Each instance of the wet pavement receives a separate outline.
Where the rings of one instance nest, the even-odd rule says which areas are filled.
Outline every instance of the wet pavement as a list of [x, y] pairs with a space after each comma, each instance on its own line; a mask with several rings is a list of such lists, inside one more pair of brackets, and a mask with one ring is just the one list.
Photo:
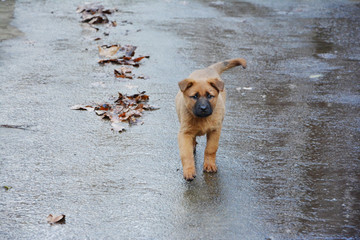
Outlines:
[[[76, 8], [82, 1], [24, 1], [0, 1], [0, 87], [0, 187], [0, 239], [317, 239], [360, 239], [360, 84], [360, 2], [335, 0], [301, 1], [176, 1], [168, 0], [146, 1], [104, 1], [105, 7], [121, 10], [108, 17], [118, 23], [117, 27], [103, 27], [97, 32], [81, 23]], [[227, 90], [227, 110], [217, 158], [219, 173], [207, 174], [201, 172], [205, 139], [200, 137], [196, 155], [198, 176], [190, 183], [183, 180], [177, 144], [178, 123], [173, 100], [178, 90], [177, 83], [194, 70], [222, 60], [243, 56], [248, 62], [248, 69], [235, 68], [223, 74]], [[93, 113], [69, 110], [72, 105], [104, 101], [120, 92], [132, 94], [144, 90], [150, 95], [150, 103], [159, 106], [160, 110], [145, 113], [142, 125], [132, 127], [122, 134], [112, 132], [110, 122], [102, 120]], [[114, 77], [112, 65], [100, 66], [97, 46], [104, 44], [132, 44], [138, 47], [136, 54], [150, 55], [134, 73], [148, 75], [149, 79], [119, 80]], [[66, 224], [50, 226], [45, 220], [50, 213], [66, 215]]]

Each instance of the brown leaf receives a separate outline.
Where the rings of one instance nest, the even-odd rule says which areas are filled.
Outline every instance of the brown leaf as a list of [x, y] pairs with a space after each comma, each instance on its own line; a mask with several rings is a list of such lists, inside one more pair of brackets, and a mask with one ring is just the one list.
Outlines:
[[90, 24], [97, 24], [108, 23], [109, 21], [106, 15], [100, 13], [92, 14], [87, 12], [83, 12], [82, 15], [82, 22], [86, 22]]
[[107, 118], [108, 116], [107, 115], [107, 111], [99, 110], [95, 110], [96, 115], [101, 116], [103, 116], [103, 118]]
[[142, 74], [140, 75], [136, 78], [141, 79], [146, 79], [144, 80], [149, 79], [149, 77]]
[[118, 61], [118, 59], [102, 59], [97, 62], [100, 64], [111, 63], [120, 64]]
[[[100, 56], [108, 58], [109, 59], [102, 59], [97, 62], [100, 64], [111, 63], [115, 64], [124, 65], [129, 65], [134, 67], [138, 67], [140, 66], [139, 62], [143, 59], [145, 58], [149, 58], [149, 56], [143, 56], [135, 58], [133, 58], [135, 51], [137, 47], [132, 45], [127, 45], [120, 47], [120, 45], [114, 45], [110, 46], [104, 45], [100, 47], [98, 47]], [[125, 74], [118, 74], [117, 78], [118, 77], [126, 77]], [[116, 54], [119, 56], [114, 56]]]
[[79, 6], [76, 11], [77, 13], [81, 13], [82, 22], [87, 22], [91, 24], [97, 24], [108, 23], [109, 21], [106, 15], [106, 14], [110, 14], [116, 10], [110, 9], [104, 9], [104, 6], [96, 3], [89, 3], [91, 4], [87, 4]]
[[161, 109], [158, 107], [146, 104], [143, 106], [144, 111], [145, 110], [147, 110], [151, 111]]
[[104, 104], [103, 104], [97, 107], [95, 107], [95, 110], [98, 110], [107, 111], [111, 109], [111, 105], [106, 103]]
[[136, 46], [130, 45], [126, 45], [122, 47], [121, 50], [121, 51], [125, 52], [125, 57], [133, 57], [135, 55], [135, 51], [137, 48]]
[[102, 46], [98, 46], [99, 54], [101, 56], [106, 57], [110, 57], [116, 54], [119, 50], [121, 46], [119, 45], [115, 45], [107, 46], [109, 45], [104, 45]]
[[99, 31], [99, 28], [95, 27], [92, 25], [88, 23], [84, 23], [83, 22], [82, 27], [86, 29], [91, 30]]
[[[139, 123], [138, 118], [142, 117], [144, 110], [154, 110], [159, 109], [151, 106], [147, 103], [149, 100], [149, 96], [145, 94], [145, 91], [139, 93], [131, 95], [127, 95], [119, 92], [117, 100], [111, 100], [114, 102], [100, 104], [96, 104], [92, 106], [86, 105], [88, 106], [76, 105], [71, 109], [83, 110], [87, 110], [90, 108], [98, 115], [105, 119], [110, 120], [112, 124], [112, 129], [115, 131], [121, 132], [124, 130], [124, 126], [119, 123], [126, 122], [131, 125]], [[125, 69], [127, 67], [124, 67], [123, 72], [130, 71]]]
[[89, 105], [83, 106], [85, 105], [75, 105], [71, 107], [71, 110], [81, 110], [94, 111], [94, 107]]
[[55, 216], [55, 218], [52, 214], [49, 214], [48, 218], [47, 216], [47, 222], [51, 224], [64, 224], [65, 222], [65, 215], [61, 214], [63, 215]]
[[89, 3], [82, 5], [78, 6], [78, 7], [76, 11], [77, 13], [88, 12], [92, 14], [95, 14], [97, 12], [102, 12], [104, 8], [104, 6], [96, 3]]
[[149, 58], [149, 56], [144, 56], [140, 57], [133, 59], [134, 62], [138, 62], [145, 58]]
[[132, 72], [132, 68], [128, 67], [121, 67], [117, 69], [114, 69], [114, 73], [116, 77], [121, 78], [126, 78], [133, 79], [133, 75], [131, 74]]

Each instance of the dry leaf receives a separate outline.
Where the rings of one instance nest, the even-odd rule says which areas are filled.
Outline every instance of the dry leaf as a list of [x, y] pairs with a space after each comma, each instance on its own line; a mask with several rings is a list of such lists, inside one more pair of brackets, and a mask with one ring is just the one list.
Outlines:
[[117, 78], [124, 78], [133, 79], [133, 74], [131, 74], [132, 72], [132, 68], [123, 66], [124, 67], [117, 68], [119, 69], [114, 69], [114, 73]]
[[161, 109], [158, 107], [154, 106], [146, 104], [146, 105], [143, 106], [144, 111], [145, 110], [147, 110], [151, 111]]
[[71, 110], [79, 110], [90, 111], [94, 111], [94, 107], [89, 105], [75, 105], [71, 107]]
[[48, 218], [47, 216], [47, 222], [51, 224], [64, 224], [65, 222], [65, 215], [61, 214], [63, 215], [55, 216], [55, 218], [52, 214], [49, 214]]
[[143, 80], [149, 79], [149, 77], [142, 74], [137, 77], [139, 79], [145, 79]]
[[[149, 58], [149, 56], [142, 56], [135, 58], [132, 57], [135, 55], [135, 49], [136, 51], [137, 47], [132, 45], [127, 45], [121, 46], [118, 44], [116, 45], [110, 45], [112, 46], [104, 45], [100, 47], [98, 47], [99, 51], [99, 55], [106, 58], [107, 59], [102, 59], [97, 62], [101, 64], [110, 63], [111, 63], [123, 65], [130, 65], [135, 67], [139, 67], [139, 63], [142, 59], [147, 58]], [[118, 56], [113, 56], [116, 54]], [[124, 74], [119, 74], [122, 75]]]
[[121, 46], [119, 45], [115, 45], [107, 46], [109, 45], [104, 45], [102, 46], [98, 46], [99, 54], [101, 56], [106, 57], [110, 57], [116, 54], [119, 50]]
[[148, 57], [146, 56], [141, 56], [143, 57], [139, 57], [132, 60], [135, 62], [138, 62], [142, 60], [142, 59]]
[[87, 22], [90, 24], [97, 24], [108, 23], [109, 21], [106, 15], [112, 13], [116, 10], [112, 9], [104, 9], [104, 6], [100, 4], [94, 3], [89, 3], [91, 4], [87, 4], [79, 6], [76, 11], [77, 13], [81, 13], [82, 22]]
[[86, 13], [88, 12], [83, 12], [82, 15], [82, 22], [86, 22], [90, 24], [97, 24], [108, 23], [109, 21], [106, 15], [100, 13], [96, 14]]
[[114, 58], [108, 59], [102, 59], [97, 62], [100, 64], [111, 63], [115, 64], [126, 65], [130, 65], [134, 67], [138, 67], [140, 66], [139, 61], [145, 58], [149, 58], [149, 56], [143, 56], [145, 57], [141, 57], [134, 59], [138, 61], [136, 62], [130, 57], [131, 58], [127, 57]]
[[108, 103], [98, 104], [91, 106], [75, 105], [70, 109], [77, 110], [84, 110], [93, 111], [104, 119], [111, 121], [113, 131], [121, 132], [125, 130], [124, 121], [131, 125], [138, 123], [138, 119], [143, 115], [143, 111], [148, 111], [160, 109], [158, 107], [154, 107], [146, 103], [149, 101], [149, 96], [145, 94], [145, 91], [140, 93], [131, 95], [129, 96], [125, 94], [120, 93], [117, 99], [112, 103]]
[[125, 57], [133, 57], [135, 55], [135, 51], [137, 48], [136, 46], [130, 45], [126, 45], [122, 47], [121, 50], [121, 51], [125, 52]]
[[104, 6], [100, 4], [94, 3], [89, 3], [82, 5], [78, 6], [78, 7], [76, 11], [77, 13], [88, 12], [94, 14], [97, 12], [100, 12], [104, 10]]

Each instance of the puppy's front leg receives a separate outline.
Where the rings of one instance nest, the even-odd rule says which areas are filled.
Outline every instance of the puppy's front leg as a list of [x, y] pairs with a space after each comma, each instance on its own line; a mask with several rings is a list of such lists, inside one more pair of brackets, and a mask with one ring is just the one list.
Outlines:
[[184, 178], [189, 181], [193, 180], [196, 176], [195, 164], [194, 159], [193, 150], [194, 152], [194, 136], [189, 135], [181, 132], [179, 132], [178, 137], [178, 141], [181, 160], [182, 161], [183, 171]]
[[214, 131], [207, 133], [207, 143], [205, 151], [204, 162], [204, 166], [203, 168], [204, 172], [217, 172], [216, 159], [216, 154], [220, 137], [221, 130], [218, 130]]

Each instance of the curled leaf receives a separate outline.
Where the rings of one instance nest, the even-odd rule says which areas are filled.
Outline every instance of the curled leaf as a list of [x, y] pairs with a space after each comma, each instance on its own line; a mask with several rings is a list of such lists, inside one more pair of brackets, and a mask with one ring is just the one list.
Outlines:
[[152, 111], [160, 109], [159, 107], [146, 104], [143, 106], [144, 111], [145, 110]]
[[146, 58], [146, 56], [141, 56], [143, 57], [140, 57], [133, 59], [134, 62], [138, 62], [142, 60], [144, 58]]
[[77, 8], [76, 12], [81, 14], [82, 22], [87, 22], [90, 24], [97, 24], [108, 23], [109, 21], [106, 15], [111, 14], [116, 10], [112, 9], [105, 9], [103, 5], [95, 3], [91, 3], [83, 5], [82, 5]]
[[[100, 47], [98, 47], [100, 56], [105, 58], [98, 61], [99, 64], [111, 63], [115, 64], [126, 65], [130, 65], [134, 67], [138, 67], [140, 66], [139, 62], [143, 59], [145, 58], [149, 58], [149, 56], [143, 56], [135, 58], [132, 57], [135, 55], [135, 49], [136, 51], [137, 47], [132, 45], [127, 45], [121, 46], [119, 44], [115, 45], [110, 45], [112, 46], [104, 45]], [[118, 74], [123, 77], [124, 74]]]
[[124, 67], [124, 66], [117, 69], [114, 69], [114, 73], [117, 78], [126, 78], [133, 79], [133, 75], [131, 74], [132, 72], [132, 68], [128, 67]]
[[137, 48], [136, 46], [130, 45], [126, 45], [122, 47], [121, 50], [121, 51], [125, 52], [125, 57], [133, 57], [135, 55], [135, 51]]
[[75, 105], [71, 107], [71, 110], [75, 110], [90, 111], [94, 111], [94, 107], [89, 105], [83, 106], [85, 105]]
[[108, 23], [109, 21], [106, 15], [100, 13], [98, 14], [90, 14], [86, 12], [85, 11], [82, 15], [82, 22], [86, 22], [90, 24], [97, 24]]
[[139, 79], [145, 79], [143, 80], [149, 79], [149, 77], [142, 74], [137, 77]]
[[64, 224], [65, 222], [65, 215], [53, 216], [52, 214], [48, 214], [50, 215], [47, 218], [47, 222], [50, 224]]
[[99, 54], [101, 56], [106, 57], [110, 57], [116, 54], [119, 50], [121, 46], [119, 45], [115, 45], [107, 46], [109, 45], [104, 45], [102, 46], [98, 46]]

